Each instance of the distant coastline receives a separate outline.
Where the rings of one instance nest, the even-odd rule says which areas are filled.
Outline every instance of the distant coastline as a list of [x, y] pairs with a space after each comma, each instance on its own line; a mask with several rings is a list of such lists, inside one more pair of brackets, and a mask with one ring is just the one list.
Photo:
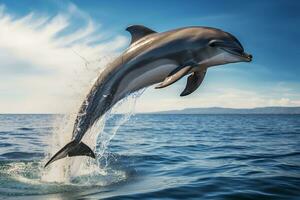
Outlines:
[[161, 111], [157, 112], [145, 113], [146, 114], [300, 114], [300, 107], [281, 107], [277, 106], [279, 107], [267, 107], [247, 108], [231, 108], [217, 107], [197, 108], [186, 108], [181, 110], [177, 110]]
[[[137, 112], [134, 114], [277, 114], [296, 115], [300, 115], [300, 107], [291, 107], [277, 106], [273, 106], [271, 107], [266, 107], [244, 108], [233, 108], [217, 107], [213, 107], [191, 108], [187, 108], [175, 110], [160, 111], [154, 112]], [[0, 115], [59, 115], [63, 116], [67, 113], [0, 113]], [[125, 114], [122, 112], [118, 112], [114, 114]]]

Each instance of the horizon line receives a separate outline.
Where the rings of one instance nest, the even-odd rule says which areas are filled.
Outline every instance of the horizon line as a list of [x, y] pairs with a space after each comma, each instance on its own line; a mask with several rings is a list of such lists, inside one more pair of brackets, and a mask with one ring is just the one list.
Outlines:
[[[153, 114], [161, 112], [176, 111], [182, 111], [188, 109], [207, 109], [216, 108], [229, 109], [233, 109], [237, 110], [242, 109], [248, 109], [248, 110], [260, 108], [300, 108], [300, 106], [270, 106], [252, 107], [243, 107], [239, 108], [225, 107], [216, 106], [212, 106], [210, 107], [190, 107], [178, 109], [162, 110], [151, 112], [136, 112], [133, 114]], [[1, 113], [0, 111], [0, 115], [65, 115], [70, 113], [56, 113], [46, 112], [36, 113], [38, 112], [16, 113], [5, 112]], [[127, 112], [117, 112], [113, 114], [124, 114]]]

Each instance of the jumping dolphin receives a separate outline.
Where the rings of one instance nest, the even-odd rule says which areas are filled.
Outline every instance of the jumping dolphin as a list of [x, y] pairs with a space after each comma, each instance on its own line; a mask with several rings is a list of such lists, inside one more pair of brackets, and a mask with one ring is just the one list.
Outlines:
[[102, 116], [116, 104], [120, 100], [134, 92], [154, 84], [159, 83], [155, 88], [163, 88], [172, 84], [183, 77], [189, 75], [186, 86], [180, 96], [185, 96], [190, 94], [196, 90], [202, 82], [207, 71], [208, 67], [230, 63], [241, 62], [250, 62], [253, 57], [249, 54], [245, 53], [242, 45], [234, 36], [227, 32], [214, 28], [197, 26], [181, 28], [165, 32], [159, 33], [144, 26], [138, 25], [133, 25], [126, 29], [131, 35], [131, 45], [103, 71], [98, 78], [80, 108], [74, 124], [72, 141], [66, 145], [59, 151], [46, 163], [45, 167], [56, 160], [69, 156], [88, 156], [95, 158], [94, 152], [85, 144], [81, 141], [85, 133], [92, 127], [96, 120]]

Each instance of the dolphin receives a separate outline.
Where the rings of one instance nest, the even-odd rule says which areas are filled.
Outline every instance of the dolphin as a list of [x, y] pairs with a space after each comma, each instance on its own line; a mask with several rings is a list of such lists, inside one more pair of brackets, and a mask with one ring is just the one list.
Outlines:
[[245, 53], [242, 44], [231, 34], [216, 28], [196, 26], [180, 28], [160, 33], [141, 25], [133, 25], [125, 28], [131, 35], [131, 42], [129, 47], [118, 57], [104, 69], [92, 87], [81, 106], [75, 121], [72, 136], [72, 141], [66, 145], [60, 150], [46, 163], [45, 167], [57, 160], [69, 156], [87, 156], [95, 158], [94, 152], [85, 144], [81, 141], [86, 132], [92, 127], [95, 122], [109, 110], [119, 101], [130, 94], [141, 89], [158, 83], [157, 89], [166, 87], [174, 83], [183, 77], [189, 74], [186, 85], [180, 96], [185, 96], [194, 92], [201, 84], [209, 67], [230, 63], [243, 62], [250, 62], [252, 59], [252, 55]]

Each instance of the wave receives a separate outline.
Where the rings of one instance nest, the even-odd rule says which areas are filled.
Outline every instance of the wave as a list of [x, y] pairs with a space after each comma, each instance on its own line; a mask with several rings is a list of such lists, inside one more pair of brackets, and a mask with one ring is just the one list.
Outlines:
[[35, 129], [33, 128], [22, 127], [17, 129], [18, 130], [27, 131], [31, 131]]
[[44, 156], [44, 154], [43, 153], [31, 152], [7, 152], [9, 153], [5, 153], [1, 154], [1, 157], [3, 157], [7, 159], [17, 159], [24, 160], [28, 159], [32, 160], [34, 158], [40, 158]]
[[233, 154], [229, 155], [211, 156], [207, 158], [210, 159], [220, 159], [222, 160], [227, 159], [244, 160], [250, 160], [253, 162], [255, 162], [255, 160], [266, 159], [286, 158], [288, 157], [299, 156], [300, 154], [300, 152], [288, 152], [290, 153], [278, 154]]

